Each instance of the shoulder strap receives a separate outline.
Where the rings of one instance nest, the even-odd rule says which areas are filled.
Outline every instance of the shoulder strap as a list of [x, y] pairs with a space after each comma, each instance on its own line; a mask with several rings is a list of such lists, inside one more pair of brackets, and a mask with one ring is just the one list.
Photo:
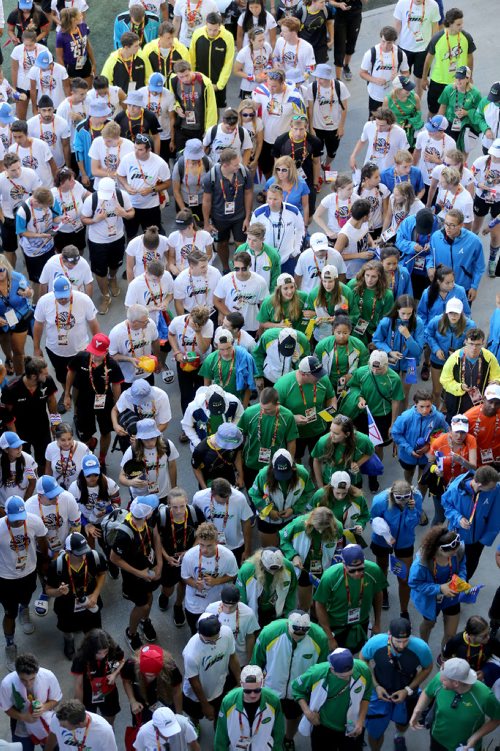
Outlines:
[[196, 525], [198, 523], [198, 519], [195, 507], [193, 505], [189, 504], [188, 505], [188, 510], [192, 523]]
[[335, 91], [338, 101], [339, 104], [342, 110], [346, 109], [345, 108], [342, 101], [341, 102], [341, 97], [340, 93], [341, 91], [340, 86], [340, 82], [338, 79], [334, 79], [334, 83]]
[[98, 567], [100, 563], [100, 558], [98, 553], [94, 548], [91, 552], [94, 559], [94, 564], [95, 562], [96, 567]]
[[210, 170], [210, 178], [212, 190], [213, 190], [215, 185], [216, 165], [214, 165]]
[[92, 213], [96, 213], [95, 212], [97, 208], [98, 199], [97, 190], [92, 193], [91, 201], [91, 205]]
[[376, 50], [375, 46], [372, 46], [370, 50], [371, 58], [371, 69], [370, 73], [372, 76], [376, 58]]
[[158, 511], [159, 524], [160, 528], [164, 528], [166, 525], [166, 516], [167, 508], [166, 504], [160, 504]]
[[56, 562], [56, 571], [58, 575], [61, 575], [63, 566], [64, 558], [65, 560], [65, 555], [64, 551], [60, 551], [62, 552], [58, 555]]
[[397, 53], [398, 69], [400, 68], [403, 60], [403, 54], [402, 50], [398, 47]]
[[208, 146], [210, 147], [214, 141], [218, 126], [217, 124], [213, 126], [210, 131], [210, 140]]
[[124, 206], [124, 200], [122, 191], [118, 188], [116, 188], [116, 194], [118, 202], [121, 208], [125, 207]]
[[243, 147], [245, 132], [243, 126], [238, 126], [238, 131], [240, 142], [241, 149]]
[[313, 101], [315, 101], [317, 97], [318, 85], [317, 81], [315, 79], [312, 84], [312, 89]]
[[22, 207], [25, 213], [26, 219], [26, 224], [30, 223], [31, 217], [31, 211], [28, 203], [24, 201], [20, 203], [20, 207]]

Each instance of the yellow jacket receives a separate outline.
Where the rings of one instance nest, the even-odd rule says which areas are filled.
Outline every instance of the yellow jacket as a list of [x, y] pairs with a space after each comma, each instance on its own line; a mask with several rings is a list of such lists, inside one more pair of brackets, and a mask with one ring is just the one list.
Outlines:
[[[197, 74], [202, 77], [205, 90], [204, 91], [204, 111], [205, 117], [204, 128], [206, 132], [208, 130], [218, 123], [218, 113], [214, 89], [211, 80], [201, 73]], [[176, 102], [178, 103], [175, 87], [175, 82], [178, 76], [174, 75], [170, 77], [169, 86], [170, 89], [176, 98]]]
[[[110, 84], [116, 85], [120, 86], [125, 93], [127, 93], [128, 85], [121, 85], [126, 83], [125, 82], [116, 78], [115, 72], [115, 68], [121, 54], [121, 48], [109, 54], [100, 74], [107, 77]], [[153, 71], [150, 63], [148, 59], [144, 54], [143, 50], [140, 50], [134, 57], [134, 61], [139, 60], [143, 62], [144, 66], [144, 83], [140, 80], [136, 81], [137, 85], [136, 88], [139, 89], [146, 84]], [[121, 75], [122, 71], [123, 66], [119, 66]], [[136, 80], [133, 76], [132, 80]]]
[[[190, 62], [189, 50], [175, 37], [168, 60], [167, 66], [168, 70], [167, 73], [163, 70], [161, 65], [157, 65], [159, 72], [168, 77], [168, 72], [173, 73], [173, 65], [181, 59]], [[142, 51], [142, 56], [149, 61], [153, 73], [154, 67], [153, 60], [158, 62], [158, 39], [155, 39], [145, 45]], [[170, 60], [172, 60], [172, 67], [170, 64]], [[177, 53], [175, 57], [173, 53]]]
[[[465, 394], [460, 381], [460, 362], [462, 350], [457, 350], [449, 356], [445, 363], [441, 372], [440, 382], [446, 392], [455, 396], [459, 397]], [[484, 375], [484, 387], [480, 391], [484, 391], [489, 382], [500, 382], [500, 366], [496, 358], [487, 348], [481, 348], [481, 355], [487, 366]]]
[[206, 75], [219, 90], [225, 89], [232, 72], [235, 51], [234, 36], [222, 25], [218, 36], [212, 39], [207, 36], [206, 25], [193, 33], [189, 51], [192, 68]]

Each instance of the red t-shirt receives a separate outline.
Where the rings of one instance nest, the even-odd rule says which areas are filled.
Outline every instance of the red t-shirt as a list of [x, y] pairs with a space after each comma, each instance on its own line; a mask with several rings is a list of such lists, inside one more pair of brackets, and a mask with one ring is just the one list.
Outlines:
[[[443, 462], [443, 480], [446, 487], [452, 479], [467, 471], [460, 463], [457, 459], [451, 456], [451, 442], [449, 433], [445, 433], [440, 435], [431, 441], [431, 445], [430, 449], [433, 454], [437, 451], [444, 453]], [[467, 434], [465, 442], [461, 447], [459, 451], [455, 450], [454, 453], [459, 455], [469, 462], [469, 451], [477, 447], [476, 439], [472, 435]]]

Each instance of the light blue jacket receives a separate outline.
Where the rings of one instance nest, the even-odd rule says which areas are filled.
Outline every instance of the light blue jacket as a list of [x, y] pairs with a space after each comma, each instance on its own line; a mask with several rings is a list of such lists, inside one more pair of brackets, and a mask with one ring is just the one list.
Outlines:
[[416, 328], [407, 340], [398, 330], [400, 324], [406, 325], [399, 318], [394, 322], [390, 317], [385, 317], [381, 319], [373, 335], [372, 340], [378, 350], [382, 350], [386, 352], [395, 351], [402, 353], [406, 356], [395, 365], [390, 365], [391, 368], [397, 372], [405, 372], [408, 368], [406, 357], [414, 357], [418, 365], [424, 346], [424, 327], [422, 322], [417, 315]]
[[254, 359], [246, 349], [238, 345], [235, 345], [235, 358], [236, 380], [236, 387], [238, 391], [242, 391], [246, 389], [256, 390], [254, 376], [256, 368]]
[[[418, 490], [414, 490], [415, 508], [410, 508], [406, 505], [402, 511], [397, 505], [389, 505], [389, 500], [390, 490], [387, 489], [377, 494], [373, 499], [370, 515], [371, 521], [376, 517], [381, 517], [386, 521], [390, 528], [392, 537], [395, 539], [394, 549], [399, 548], [404, 548], [413, 546], [415, 541], [415, 529], [419, 525], [422, 509], [423, 499], [421, 494]], [[372, 541], [378, 545], [390, 550], [390, 547], [384, 538], [372, 532]]]
[[449, 523], [449, 528], [457, 531], [465, 544], [480, 542], [484, 545], [492, 546], [500, 530], [500, 482], [491, 491], [480, 491], [478, 496], [476, 509], [469, 529], [463, 529], [460, 525], [460, 520], [464, 517], [469, 520], [472, 514], [475, 494], [470, 483], [474, 476], [473, 471], [458, 476], [451, 482], [442, 497], [442, 503], [445, 515]]
[[456, 284], [444, 299], [439, 294], [429, 309], [428, 301], [429, 287], [423, 291], [421, 299], [418, 305], [417, 312], [425, 325], [435, 316], [441, 315], [445, 312], [446, 304], [450, 299], [456, 297], [463, 303], [463, 311], [465, 316], [470, 316], [471, 311], [465, 290], [461, 285]]
[[[432, 236], [417, 235], [415, 230], [416, 226], [416, 217], [413, 215], [405, 218], [400, 225], [397, 232], [395, 244], [402, 254], [401, 262], [411, 275], [414, 268], [415, 243], [424, 246], [429, 243]], [[434, 221], [433, 234], [439, 227], [439, 222], [436, 216]], [[419, 275], [426, 275], [425, 269], [414, 272]], [[426, 254], [422, 253], [419, 257], [427, 257], [430, 251]]]
[[406, 267], [405, 267], [400, 263], [395, 271], [394, 282], [394, 286], [390, 286], [389, 288], [393, 293], [394, 300], [397, 300], [398, 297], [405, 294], [413, 297], [413, 290], [411, 281], [411, 277]]
[[487, 347], [495, 356], [498, 360], [500, 356], [500, 308], [496, 308], [490, 320], [489, 337]]
[[426, 269], [434, 269], [441, 263], [452, 268], [455, 276], [456, 283], [462, 285], [466, 290], [473, 289], [478, 289], [481, 279], [485, 271], [485, 264], [482, 243], [478, 236], [467, 229], [462, 229], [459, 236], [450, 244], [445, 238], [444, 230], [436, 232], [432, 235], [430, 245], [430, 253], [426, 259]]
[[[130, 15], [129, 11], [123, 11], [117, 15], [114, 24], [114, 50], [121, 48], [121, 38], [122, 34], [133, 30], [131, 23]], [[144, 18], [143, 41], [144, 45], [158, 38], [158, 32], [160, 23], [157, 14], [147, 11]]]
[[[457, 574], [460, 578], [467, 580], [464, 548], [462, 544], [458, 549], [457, 555], [453, 555], [450, 560], [450, 566], [436, 566], [436, 575], [434, 575], [434, 567], [432, 562], [427, 565], [421, 558], [421, 551], [418, 552], [410, 568], [408, 583], [411, 590], [411, 599], [415, 607], [421, 615], [431, 621], [435, 621], [437, 617], [438, 598], [441, 594], [440, 585], [449, 582], [453, 574]], [[458, 594], [453, 597], [444, 597], [441, 602], [441, 608], [445, 609], [457, 603]]]
[[445, 334], [439, 332], [438, 327], [443, 315], [435, 315], [427, 324], [425, 328], [425, 341], [430, 349], [430, 357], [431, 363], [442, 366], [446, 360], [443, 361], [436, 357], [435, 353], [441, 348], [447, 358], [449, 353], [461, 348], [465, 340], [468, 330], [477, 326], [473, 320], [468, 318], [464, 332], [459, 336], [454, 333], [453, 328], [449, 327]]
[[428, 442], [432, 434], [439, 431], [448, 432], [448, 426], [443, 414], [433, 406], [429, 415], [422, 416], [417, 411], [415, 405], [402, 413], [395, 421], [392, 430], [392, 436], [395, 443], [397, 445], [399, 457], [403, 462], [414, 465], [424, 466], [429, 462], [425, 456], [418, 459], [411, 454], [415, 449], [419, 438], [423, 439]]

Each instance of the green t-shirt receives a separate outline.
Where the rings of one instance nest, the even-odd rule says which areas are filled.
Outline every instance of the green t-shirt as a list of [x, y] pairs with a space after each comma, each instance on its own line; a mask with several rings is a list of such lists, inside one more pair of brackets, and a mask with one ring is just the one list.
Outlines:
[[[436, 698], [436, 709], [434, 721], [431, 732], [432, 737], [448, 751], [453, 751], [462, 744], [466, 744], [469, 737], [483, 725], [487, 718], [500, 720], [500, 703], [489, 688], [484, 683], [477, 681], [468, 692], [464, 694], [455, 708], [450, 708], [457, 694], [453, 690], [445, 689], [440, 680], [439, 672], [430, 682], [425, 689], [425, 693], [431, 698]], [[481, 748], [480, 742], [475, 746], [476, 750]]]
[[385, 374], [375, 375], [371, 372], [369, 366], [363, 366], [356, 371], [349, 384], [350, 390], [346, 398], [342, 403], [342, 412], [354, 419], [361, 412], [357, 406], [359, 395], [365, 399], [373, 416], [383, 416], [391, 413], [393, 400], [400, 401], [404, 399], [404, 394], [400, 376], [389, 368]]
[[[290, 320], [291, 327], [304, 333], [307, 326], [307, 320], [302, 318], [302, 311], [307, 307], [307, 293], [297, 290], [297, 294], [300, 300], [300, 312], [298, 320], [291, 320], [288, 313], [290, 302], [283, 303], [284, 319]], [[276, 323], [281, 323], [281, 318], [276, 315], [275, 307], [273, 303], [273, 296], [271, 294], [262, 301], [261, 307], [257, 316], [257, 320], [261, 323], [267, 323], [271, 322]]]
[[366, 343], [371, 341], [371, 337], [380, 321], [384, 316], [388, 315], [394, 304], [394, 297], [392, 291], [387, 290], [381, 299], [375, 297], [376, 290], [372, 289], [365, 289], [360, 296], [356, 290], [357, 279], [351, 279], [348, 283], [349, 288], [352, 290], [354, 299], [359, 309], [359, 317], [353, 320], [354, 324], [359, 326], [361, 319], [369, 324], [363, 334], [356, 332], [356, 328], [353, 329], [353, 333]]
[[214, 351], [204, 361], [199, 371], [199, 375], [205, 378], [210, 379], [212, 383], [220, 386], [226, 391], [236, 396], [241, 399], [245, 392], [236, 390], [236, 374], [235, 363], [236, 353], [232, 360], [225, 360], [221, 358], [218, 351]]
[[461, 31], [458, 35], [447, 34], [447, 30], [443, 30], [436, 33], [430, 41], [427, 49], [427, 53], [434, 56], [434, 61], [430, 76], [430, 79], [436, 83], [445, 84], [454, 83], [456, 68], [468, 65], [468, 55], [473, 53], [476, 47], [472, 38], [468, 32]]
[[310, 422], [303, 424], [297, 424], [299, 436], [305, 438], [320, 435], [326, 431], [326, 425], [322, 418], [318, 417], [318, 413], [326, 407], [326, 402], [334, 397], [334, 391], [328, 376], [323, 376], [314, 384], [304, 384], [301, 389], [297, 381], [297, 374], [293, 371], [280, 377], [274, 386], [278, 392], [280, 404], [286, 407], [295, 415], [310, 416]]
[[364, 343], [358, 337], [350, 336], [346, 345], [336, 345], [335, 335], [332, 335], [320, 341], [316, 346], [314, 352], [315, 356], [319, 359], [327, 370], [333, 386], [336, 390], [339, 377], [355, 372], [357, 368], [367, 364], [369, 359], [369, 351]]
[[438, 100], [440, 105], [446, 105], [445, 116], [452, 125], [455, 118], [455, 109], [464, 109], [468, 111], [468, 115], [461, 119], [462, 127], [471, 123], [474, 117], [475, 111], [481, 99], [481, 92], [474, 86], [469, 90], [461, 94], [452, 83], [445, 87]]
[[238, 424], [245, 437], [243, 452], [244, 462], [250, 469], [259, 470], [269, 462], [277, 449], [287, 447], [287, 442], [295, 440], [298, 436], [298, 432], [292, 411], [280, 405], [276, 416], [264, 414], [260, 414], [260, 404], [256, 404], [245, 410]]
[[[348, 625], [348, 611], [351, 612], [351, 625], [366, 622], [369, 617], [374, 596], [388, 586], [386, 578], [381, 569], [375, 562], [365, 561], [365, 570], [363, 578], [347, 577], [349, 587], [350, 603], [344, 581], [344, 567], [342, 563], [333, 565], [323, 573], [320, 583], [314, 595], [314, 600], [323, 604], [328, 614], [330, 625], [333, 631], [346, 629]], [[362, 597], [360, 597], [362, 581], [364, 583]]]
[[[314, 447], [311, 453], [311, 458], [320, 460], [322, 464], [322, 478], [325, 485], [329, 484], [333, 473], [337, 471], [344, 470], [349, 471], [350, 465], [347, 466], [344, 458], [346, 448], [344, 444], [334, 444], [334, 452], [331, 460], [326, 461], [323, 457], [325, 453], [329, 434], [320, 438]], [[351, 461], [355, 462], [364, 455], [372, 455], [374, 451], [374, 447], [369, 437], [360, 432], [356, 431], [354, 436], [355, 440], [355, 447], [354, 454]], [[353, 476], [355, 483], [360, 475]]]

